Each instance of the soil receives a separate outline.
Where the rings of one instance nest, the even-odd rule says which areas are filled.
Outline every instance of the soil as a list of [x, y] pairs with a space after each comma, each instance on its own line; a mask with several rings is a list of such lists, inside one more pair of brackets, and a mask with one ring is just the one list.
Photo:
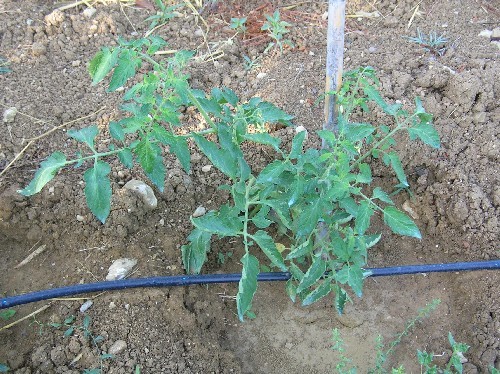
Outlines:
[[[154, 373], [332, 373], [340, 357], [332, 349], [332, 329], [338, 327], [345, 341], [347, 355], [362, 373], [374, 364], [378, 334], [390, 343], [417, 311], [435, 298], [442, 299], [439, 308], [401, 340], [386, 367], [404, 365], [409, 373], [421, 372], [416, 359], [417, 349], [436, 353], [435, 361], [443, 365], [450, 357], [447, 333], [471, 346], [466, 356], [465, 373], [485, 373], [492, 366], [500, 370], [500, 273], [481, 271], [468, 273], [432, 274], [367, 279], [363, 299], [355, 299], [343, 316], [338, 316], [328, 300], [306, 308], [290, 302], [282, 284], [260, 284], [254, 304], [257, 318], [240, 324], [235, 314], [236, 285], [217, 285], [164, 289], [146, 289], [90, 295], [94, 304], [84, 313], [92, 318], [88, 330], [102, 341], [95, 346], [79, 327], [70, 337], [64, 337], [64, 329], [49, 326], [75, 314], [74, 326], [83, 327], [85, 317], [79, 310], [86, 298], [56, 300], [17, 307], [14, 321], [48, 305], [45, 310], [0, 333], [0, 361], [17, 373], [79, 373], [86, 369], [101, 368], [103, 373]], [[109, 266], [118, 258], [132, 258], [138, 261], [132, 277], [183, 274], [179, 250], [190, 230], [189, 217], [200, 204], [211, 210], [228, 197], [216, 188], [226, 180], [218, 173], [201, 169], [210, 162], [195, 151], [192, 172], [187, 175], [173, 157], [166, 157], [168, 176], [164, 192], [155, 191], [159, 206], [150, 211], [135, 194], [122, 188], [129, 179], [146, 179], [138, 169], [127, 170], [114, 164], [112, 213], [104, 225], [93, 218], [85, 204], [80, 170], [64, 170], [39, 194], [27, 199], [15, 192], [29, 182], [40, 162], [55, 150], [76, 151], [65, 131], [97, 123], [102, 127], [119, 116], [120, 93], [107, 93], [103, 84], [92, 86], [86, 65], [101, 47], [115, 44], [118, 37], [133, 38], [148, 31], [147, 17], [154, 14], [145, 0], [137, 1], [138, 6], [108, 1], [95, 4], [95, 14], [82, 4], [61, 11], [52, 1], [0, 1], [0, 56], [8, 60], [11, 71], [0, 75], [0, 108], [16, 107], [18, 112], [13, 121], [0, 124], [0, 171], [37, 137], [0, 178], [0, 289], [4, 296], [72, 284], [104, 280]], [[370, 253], [369, 267], [426, 263], [498, 259], [500, 204], [499, 152], [500, 92], [499, 44], [494, 41], [500, 21], [500, 2], [492, 0], [398, 1], [383, 0], [375, 2], [348, 2], [348, 12], [378, 12], [379, 17], [348, 17], [345, 40], [345, 69], [371, 64], [378, 72], [384, 97], [411, 106], [415, 96], [421, 97], [425, 108], [435, 115], [435, 124], [443, 142], [440, 150], [431, 150], [423, 145], [401, 139], [399, 147], [414, 197], [401, 197], [399, 203], [410, 206], [424, 237], [421, 241], [398, 237], [381, 228], [384, 238]], [[294, 124], [306, 127], [310, 134], [308, 146], [319, 147], [314, 131], [322, 127], [322, 108], [313, 104], [324, 87], [326, 44], [325, 2], [305, 2], [287, 9], [294, 2], [234, 1], [207, 1], [200, 13], [211, 27], [210, 32], [186, 7], [157, 33], [169, 42], [169, 48], [196, 49], [199, 59], [189, 66], [192, 86], [205, 89], [223, 85], [232, 88], [244, 99], [259, 95], [295, 116]], [[265, 14], [278, 7], [293, 27], [289, 37], [296, 47], [283, 52], [262, 54], [269, 40], [258, 31]], [[238, 243], [220, 241], [212, 252], [203, 273], [240, 271], [237, 254], [220, 264], [217, 253], [239, 252]], [[417, 31], [442, 33], [449, 39], [446, 51], [440, 56], [402, 37], [415, 36]], [[234, 16], [248, 16], [249, 31], [246, 38], [234, 38], [227, 21]], [[259, 168], [274, 157], [263, 147], [248, 150], [252, 165]], [[42, 244], [46, 250], [23, 267], [15, 266]], [[289, 143], [294, 129], [272, 129], [273, 133]], [[210, 60], [208, 47], [225, 52], [215, 63]], [[259, 61], [250, 71], [244, 69], [244, 55]], [[380, 173], [376, 183], [394, 185], [394, 178]], [[114, 359], [99, 360], [100, 352], [117, 351]], [[485, 30], [494, 31], [493, 38], [478, 35]], [[106, 145], [106, 130], [99, 140]]]

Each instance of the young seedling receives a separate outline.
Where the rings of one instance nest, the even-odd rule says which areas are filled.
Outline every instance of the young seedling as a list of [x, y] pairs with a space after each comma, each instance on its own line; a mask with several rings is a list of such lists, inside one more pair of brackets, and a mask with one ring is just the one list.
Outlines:
[[149, 29], [145, 36], [148, 37], [152, 32], [168, 23], [169, 21], [175, 17], [175, 10], [182, 6], [182, 4], [176, 4], [171, 6], [167, 6], [162, 0], [155, 0], [155, 3], [158, 9], [157, 13], [147, 18], [146, 18], [145, 22], [151, 22]]
[[238, 33], [242, 33], [243, 35], [247, 30], [247, 26], [246, 28], [245, 24], [247, 20], [247, 17], [242, 17], [244, 18], [231, 18], [230, 24], [230, 28], [234, 30]]
[[[255, 252], [262, 251], [274, 268], [292, 273], [286, 289], [292, 300], [300, 299], [303, 305], [308, 305], [330, 294], [340, 314], [349, 298], [347, 286], [360, 298], [362, 291], [368, 250], [380, 240], [382, 234], [370, 232], [371, 218], [378, 213], [394, 233], [420, 239], [421, 234], [414, 222], [394, 205], [392, 195], [410, 186], [395, 148], [397, 133], [406, 132], [412, 140], [419, 139], [435, 149], [440, 146], [439, 136], [431, 124], [432, 116], [425, 111], [420, 100], [416, 98], [413, 110], [409, 111], [400, 104], [388, 104], [378, 91], [379, 82], [372, 67], [360, 68], [344, 74], [344, 85], [336, 94], [340, 110], [338, 116], [339, 132], [323, 130], [317, 134], [329, 146], [322, 149], [303, 149], [307, 131], [298, 132], [294, 137], [290, 148], [281, 146], [281, 140], [265, 132], [266, 124], [279, 122], [287, 127], [293, 117], [258, 97], [242, 103], [232, 90], [213, 88], [210, 93], [192, 89], [183, 68], [193, 54], [182, 50], [169, 59], [158, 62], [153, 58], [155, 52], [166, 44], [160, 37], [150, 37], [132, 41], [119, 40], [119, 45], [112, 48], [103, 48], [89, 64], [94, 85], [111, 75], [108, 90], [113, 91], [126, 85], [144, 63], [151, 66], [151, 71], [144, 73], [142, 80], [125, 91], [123, 109], [127, 114], [119, 122], [110, 122], [109, 131], [113, 141], [105, 149], [94, 144], [99, 131], [97, 126], [68, 131], [68, 135], [89, 150], [69, 159], [61, 152], [54, 152], [41, 166], [30, 183], [20, 193], [27, 196], [37, 193], [63, 168], [72, 165], [78, 167], [90, 162], [84, 174], [86, 201], [93, 214], [104, 223], [110, 212], [111, 184], [108, 176], [112, 167], [104, 160], [114, 155], [129, 169], [137, 162], [158, 189], [163, 190], [166, 172], [162, 153], [167, 150], [177, 157], [186, 172], [190, 173], [190, 149], [187, 142], [192, 142], [230, 182], [218, 188], [230, 191], [231, 200], [218, 209], [191, 219], [194, 228], [180, 252], [186, 273], [199, 273], [210, 250], [212, 239], [228, 237], [240, 238], [244, 248], [242, 276], [238, 287], [237, 306], [239, 319], [251, 315], [252, 300], [257, 288], [257, 277], [261, 267]], [[275, 152], [276, 159], [259, 171], [253, 170], [244, 157], [242, 146], [247, 141], [267, 146]], [[373, 185], [371, 159], [379, 159], [394, 172], [398, 182], [391, 193]], [[179, 119], [182, 108], [193, 106], [205, 121], [206, 129], [195, 131], [184, 127]], [[383, 126], [358, 121], [371, 104], [388, 117]], [[277, 231], [290, 239], [287, 247], [275, 242], [271, 234]], [[357, 121], [350, 119], [355, 113]]]
[[247, 55], [243, 55], [244, 63], [243, 61], [244, 68], [246, 71], [250, 71], [255, 68], [260, 66], [259, 59], [260, 61], [260, 57], [255, 57], [257, 58], [252, 59], [248, 56]]
[[265, 14], [266, 20], [261, 28], [262, 31], [267, 31], [269, 35], [274, 41], [270, 43], [267, 47], [265, 51], [268, 51], [274, 47], [278, 48], [282, 54], [284, 45], [294, 48], [293, 43], [289, 40], [284, 38], [285, 34], [289, 33], [289, 27], [293, 26], [289, 23], [280, 19], [280, 13], [277, 9], [272, 16]]
[[417, 28], [417, 37], [411, 37], [405, 36], [406, 39], [423, 47], [425, 51], [431, 52], [435, 55], [439, 56], [443, 56], [447, 49], [446, 44], [448, 42], [448, 38], [444, 37], [444, 34], [438, 36], [436, 32], [430, 32], [428, 36]]

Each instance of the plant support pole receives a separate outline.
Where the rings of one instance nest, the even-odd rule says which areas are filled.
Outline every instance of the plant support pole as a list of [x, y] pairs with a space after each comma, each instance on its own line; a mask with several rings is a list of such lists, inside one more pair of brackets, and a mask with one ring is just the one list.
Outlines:
[[[325, 96], [325, 105], [324, 109], [325, 115], [325, 121], [323, 129], [338, 133], [336, 96], [331, 92], [337, 92], [340, 88], [342, 83], [343, 65], [344, 43], [345, 13], [345, 0], [329, 0], [328, 15], [327, 44], [326, 73]], [[323, 139], [322, 147], [325, 148], [325, 142]]]

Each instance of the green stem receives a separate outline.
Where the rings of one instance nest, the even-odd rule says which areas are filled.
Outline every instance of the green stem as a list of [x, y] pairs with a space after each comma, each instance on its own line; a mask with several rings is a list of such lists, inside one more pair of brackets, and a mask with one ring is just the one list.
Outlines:
[[250, 236], [248, 232], [249, 212], [249, 210], [250, 206], [254, 204], [254, 202], [249, 201], [251, 188], [255, 182], [255, 178], [251, 177], [250, 178], [247, 185], [246, 184], [245, 195], [245, 214], [244, 219], [243, 236], [243, 240], [245, 248], [245, 252], [247, 253], [249, 252], [249, 248], [248, 239]]

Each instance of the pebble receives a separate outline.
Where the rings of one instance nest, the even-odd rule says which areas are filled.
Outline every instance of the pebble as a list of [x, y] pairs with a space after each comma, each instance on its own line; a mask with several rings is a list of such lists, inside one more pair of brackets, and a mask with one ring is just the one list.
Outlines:
[[3, 114], [3, 122], [5, 123], [9, 123], [13, 122], [18, 111], [16, 107], [11, 107], [7, 109], [6, 109]]
[[83, 15], [87, 18], [89, 19], [93, 17], [97, 10], [94, 8], [87, 8], [83, 11]]
[[124, 188], [132, 191], [138, 194], [142, 199], [145, 204], [148, 208], [153, 209], [157, 207], [157, 200], [151, 187], [146, 184], [142, 181], [133, 179], [128, 182], [124, 185]]
[[306, 132], [305, 138], [307, 141], [308, 137], [308, 134], [307, 129], [303, 126], [299, 125], [301, 126], [297, 126], [295, 129], [296, 134], [300, 133], [301, 132]]
[[202, 206], [198, 206], [200, 207], [197, 207], [193, 214], [192, 213], [193, 218], [199, 217], [205, 215], [206, 213], [206, 208]]
[[267, 76], [267, 73], [261, 72], [259, 73], [258, 73], [256, 77], [257, 79], [261, 79]]
[[76, 60], [72, 61], [71, 65], [73, 66], [71, 67], [77, 67], [81, 65], [81, 60]]
[[118, 280], [125, 278], [131, 271], [133, 267], [137, 264], [137, 260], [125, 258], [121, 258], [114, 261], [112, 265], [109, 267], [108, 272], [106, 279], [107, 281]]
[[84, 221], [84, 217], [81, 215], [77, 215], [76, 217], [77, 221], [82, 222]]
[[85, 313], [93, 304], [92, 300], [87, 300], [86, 302], [81, 305], [80, 309], [79, 309], [81, 313]]
[[368, 52], [371, 53], [375, 53], [377, 50], [377, 48], [372, 46], [368, 48]]
[[414, 209], [411, 204], [407, 199], [403, 204], [402, 207], [413, 219], [419, 219], [419, 216]]
[[32, 54], [35, 56], [40, 56], [44, 55], [47, 51], [47, 49], [45, 45], [41, 43], [37, 42], [36, 42], [32, 44]]
[[202, 167], [202, 171], [206, 173], [206, 172], [210, 172], [211, 168], [212, 170], [212, 165], [206, 165]]
[[118, 341], [114, 342], [108, 350], [108, 354], [116, 355], [120, 353], [126, 349], [127, 347], [127, 343], [123, 340], [116, 340]]

